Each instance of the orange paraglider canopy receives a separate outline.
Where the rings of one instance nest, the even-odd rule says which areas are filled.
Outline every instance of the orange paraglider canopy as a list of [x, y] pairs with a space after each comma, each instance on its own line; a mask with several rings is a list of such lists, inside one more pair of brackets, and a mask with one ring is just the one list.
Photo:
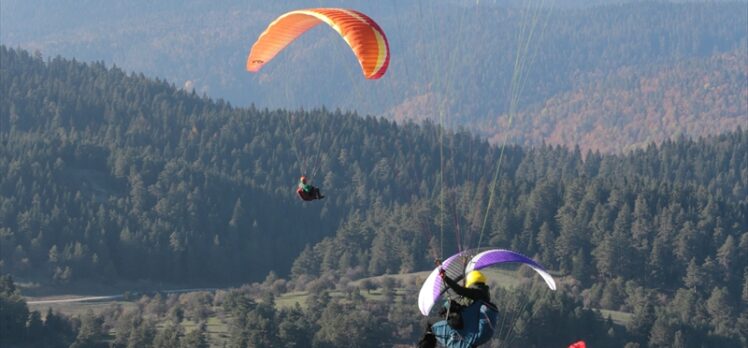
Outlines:
[[246, 69], [251, 72], [257, 72], [268, 62], [274, 58], [277, 54], [297, 38], [313, 27], [323, 22], [327, 24], [339, 33], [352, 49], [360, 64], [364, 75], [368, 79], [377, 79], [383, 76], [387, 69], [389, 62], [389, 47], [385, 34], [376, 22], [367, 16], [354, 10], [331, 8], [316, 8], [314, 9], [296, 10], [283, 14], [270, 24], [253, 45], [247, 60]]
[[586, 348], [586, 343], [583, 341], [579, 341], [577, 342], [573, 343], [567, 348]]

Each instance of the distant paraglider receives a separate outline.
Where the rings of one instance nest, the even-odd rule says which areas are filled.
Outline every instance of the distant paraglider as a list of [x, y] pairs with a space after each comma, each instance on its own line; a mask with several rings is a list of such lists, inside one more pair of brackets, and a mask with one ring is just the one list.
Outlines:
[[[270, 23], [254, 43], [247, 58], [246, 69], [251, 72], [257, 72], [296, 39], [312, 28], [322, 23], [326, 23], [340, 35], [350, 47], [358, 60], [363, 74], [366, 79], [379, 79], [384, 75], [388, 68], [390, 60], [389, 44], [385, 33], [377, 23], [365, 14], [351, 9], [329, 8], [313, 8], [291, 11], [283, 14]], [[322, 151], [322, 135], [318, 136], [314, 142], [308, 146], [297, 144], [289, 126], [289, 136], [294, 142], [293, 148], [299, 161], [299, 165], [302, 173], [310, 172], [313, 177], [317, 172], [319, 161], [319, 155]], [[302, 176], [296, 191], [298, 196], [305, 201], [310, 201], [324, 198], [319, 189], [306, 183], [306, 178]], [[318, 154], [315, 156], [304, 154], [305, 148], [310, 148], [309, 152]], [[307, 168], [307, 162], [312, 163], [315, 168]], [[333, 145], [336, 137], [332, 136]]]
[[310, 201], [318, 199], [323, 199], [325, 196], [321, 194], [320, 189], [308, 183], [305, 176], [301, 176], [297, 188], [297, 193], [300, 198], [305, 201]]
[[296, 10], [283, 14], [270, 24], [253, 45], [247, 60], [246, 69], [251, 72], [257, 72], [287, 46], [310, 29], [321, 23], [326, 23], [340, 34], [352, 49], [360, 64], [364, 76], [368, 79], [378, 79], [384, 75], [388, 67], [390, 58], [389, 45], [385, 33], [376, 22], [366, 15], [356, 10], [332, 8], [313, 8], [315, 9]]

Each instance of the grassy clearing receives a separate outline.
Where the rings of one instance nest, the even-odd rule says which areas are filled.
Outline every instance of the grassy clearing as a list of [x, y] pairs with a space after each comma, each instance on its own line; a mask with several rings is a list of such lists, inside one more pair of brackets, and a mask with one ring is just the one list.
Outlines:
[[202, 287], [199, 285], [192, 286], [183, 284], [142, 280], [136, 281], [123, 281], [103, 283], [89, 280], [75, 281], [68, 284], [51, 284], [43, 282], [41, 279], [32, 279], [20, 278], [15, 280], [15, 284], [25, 297], [29, 300], [41, 300], [63, 298], [107, 295], [116, 294], [122, 294], [128, 291], [133, 292], [148, 293], [163, 289], [178, 289], [188, 287]]
[[[418, 292], [422, 283], [431, 272], [417, 272], [407, 274], [387, 275], [361, 279], [349, 282], [349, 287], [359, 287], [361, 296], [370, 301], [386, 301], [385, 292], [382, 286], [387, 278], [395, 280], [397, 285], [394, 289], [395, 301], [400, 302], [407, 297], [409, 303]], [[121, 306], [127, 311], [137, 307], [137, 299], [129, 300], [115, 299], [92, 302], [78, 302], [29, 305], [30, 309], [44, 312], [49, 308], [70, 316], [80, 316], [90, 310], [98, 314], [113, 306]], [[489, 268], [483, 271], [489, 281], [489, 285], [493, 288], [514, 288], [531, 279], [541, 281], [539, 276], [523, 267], [519, 268]], [[226, 318], [223, 313], [214, 314], [207, 318], [206, 329], [207, 340], [211, 347], [224, 347], [229, 341], [229, 333], [231, 318]], [[291, 308], [297, 304], [304, 308], [310, 295], [308, 291], [291, 291], [275, 297], [276, 308], [280, 309]], [[610, 317], [616, 325], [624, 326], [631, 320], [632, 314], [624, 312], [607, 310], [598, 310], [603, 319]], [[186, 319], [181, 324], [185, 333], [191, 332], [197, 328], [197, 323]], [[75, 298], [84, 296], [74, 294], [72, 295], [55, 295], [42, 298], [35, 298], [32, 300]], [[170, 319], [150, 317], [157, 322], [157, 330], [162, 330], [169, 323]], [[343, 299], [348, 295], [345, 291], [333, 290], [328, 293], [333, 298]], [[111, 329], [108, 333], [107, 342], [112, 342], [116, 336], [116, 332]], [[564, 281], [563, 277], [555, 277], [560, 284]], [[214, 308], [213, 312], [220, 312], [220, 308]], [[416, 303], [412, 303], [413, 309], [417, 310]]]
[[[375, 301], [381, 301], [385, 298], [383, 289], [379, 285], [385, 278], [389, 278], [397, 280], [401, 286], [394, 289], [396, 297], [403, 297], [408, 294], [412, 294], [416, 293], [420, 290], [420, 286], [427, 277], [430, 272], [417, 272], [408, 274], [386, 275], [359, 279], [349, 283], [350, 285], [361, 289], [361, 295], [368, 300]], [[501, 269], [488, 269], [484, 273], [494, 287], [512, 288], [517, 286], [522, 283], [523, 279], [519, 275], [517, 270]], [[275, 298], [277, 308], [290, 308], [294, 306], [298, 303], [304, 309], [309, 293], [305, 291], [295, 291], [285, 293]], [[346, 294], [342, 291], [330, 291], [329, 296], [336, 298], [346, 297]], [[366, 290], [362, 287], [365, 282], [369, 282], [373, 283], [375, 287], [370, 290]]]
[[601, 309], [597, 311], [599, 311], [602, 317], [606, 319], [610, 316], [615, 324], [626, 326], [625, 325], [632, 320], [633, 314], [631, 313], [611, 310]]
[[275, 299], [277, 308], [290, 308], [294, 307], [297, 303], [305, 309], [307, 299], [310, 293], [303, 291], [305, 292], [290, 292], [283, 294]]
[[426, 271], [424, 272], [418, 272], [402, 274], [384, 275], [365, 278], [359, 279], [348, 283], [353, 286], [360, 286], [365, 281], [370, 281], [378, 285], [383, 279], [388, 278], [394, 279], [402, 284], [421, 284], [429, 275], [430, 271]]
[[[514, 287], [520, 284], [525, 278], [521, 273], [521, 269], [515, 269], [510, 266], [505, 268], [489, 268], [480, 271], [489, 279], [489, 282], [501, 287], [508, 288]], [[385, 275], [359, 279], [349, 283], [354, 286], [359, 286], [366, 281], [370, 281], [377, 284], [386, 278], [391, 278], [396, 280], [406, 286], [412, 286], [414, 291], [420, 290], [420, 286], [430, 273], [430, 271], [391, 275]]]
[[121, 305], [126, 310], [137, 308], [135, 302], [116, 300], [111, 301], [83, 302], [62, 303], [42, 304], [34, 304], [28, 305], [30, 311], [38, 311], [44, 314], [50, 307], [54, 312], [58, 312], [73, 317], [84, 315], [89, 309], [95, 314], [99, 314], [112, 306]]
[[493, 268], [485, 270], [481, 270], [492, 285], [493, 283], [493, 287], [512, 288], [518, 286], [522, 282], [523, 278], [520, 277], [517, 270], [509, 270], [496, 268]]
[[[420, 290], [420, 285], [426, 279], [430, 272], [426, 271], [405, 274], [385, 275], [359, 279], [348, 283], [352, 286], [361, 288], [361, 294], [368, 300], [379, 301], [384, 299], [383, 290], [378, 286], [387, 277], [395, 280], [402, 286], [395, 288], [395, 296], [403, 296], [408, 293], [415, 293]], [[135, 302], [122, 300], [106, 300], [102, 301], [29, 305], [30, 309], [44, 312], [49, 308], [70, 316], [80, 316], [90, 309], [96, 314], [101, 312], [113, 305], [122, 305], [126, 310], [136, 307]], [[511, 288], [520, 284], [524, 278], [519, 274], [520, 270], [495, 268], [483, 271], [493, 287]], [[276, 298], [276, 307], [281, 308], [292, 308], [297, 303], [304, 307], [309, 293], [305, 291], [287, 292]], [[27, 298], [27, 300], [45, 300], [74, 298], [91, 295], [93, 293], [101, 294], [100, 289], [98, 291], [89, 291], [78, 294], [50, 295], [42, 297]], [[331, 291], [330, 296], [339, 298], [347, 295], [341, 291]], [[363, 282], [369, 282], [373, 284], [372, 289], [367, 291], [362, 288]], [[121, 292], [125, 290], [121, 288], [117, 289]], [[616, 314], [616, 319], [622, 316]]]
[[[385, 294], [381, 284], [388, 278], [396, 280], [398, 286], [393, 289], [395, 294], [396, 300], [401, 301], [404, 297], [416, 295], [422, 283], [431, 272], [416, 272], [407, 274], [386, 275], [360, 279], [349, 282], [350, 286], [359, 288], [361, 296], [370, 301], [385, 301]], [[129, 301], [118, 299], [92, 302], [78, 302], [29, 305], [29, 309], [45, 312], [49, 307], [56, 311], [71, 316], [80, 316], [90, 310], [98, 314], [113, 306], [120, 305], [127, 311], [137, 307], [136, 300]], [[534, 272], [528, 272], [522, 268], [510, 268], [492, 268], [483, 271], [487, 278], [492, 288], [513, 288], [527, 281], [528, 277], [535, 277]], [[213, 315], [207, 319], [207, 336], [211, 347], [220, 347], [227, 343], [229, 336], [229, 329], [228, 320], [221, 316]], [[305, 291], [291, 291], [274, 298], [278, 309], [291, 308], [298, 304], [305, 309], [310, 292]], [[603, 318], [610, 316], [617, 325], [624, 325], [631, 320], [631, 314], [623, 312], [606, 310], [599, 310]], [[75, 298], [84, 296], [76, 294], [69, 295], [55, 295], [29, 299], [30, 300]], [[197, 328], [197, 323], [186, 319], [181, 324], [187, 334]], [[343, 298], [347, 296], [346, 292], [337, 290], [329, 291], [330, 296], [336, 298]], [[170, 319], [153, 317], [158, 323], [157, 327], [160, 331]], [[113, 338], [115, 333], [112, 329], [109, 334]], [[561, 283], [564, 279], [557, 278]], [[90, 295], [89, 291], [83, 295]]]
[[[229, 329], [228, 324], [224, 322], [219, 318], [215, 316], [212, 316], [207, 319], [206, 329], [207, 333], [208, 341], [211, 347], [222, 347], [227, 341], [229, 337], [228, 334]], [[185, 334], [197, 329], [197, 323], [189, 320], [184, 320], [181, 324], [185, 331]]]
[[[125, 311], [134, 310], [137, 306], [136, 300], [129, 301], [123, 300], [103, 300], [101, 301], [57, 303], [35, 304], [28, 305], [29, 309], [44, 313], [50, 308], [54, 311], [72, 317], [80, 317], [90, 310], [95, 314], [99, 314], [114, 306], [122, 306]], [[227, 342], [229, 328], [227, 323], [223, 321], [220, 317], [213, 315], [207, 319], [207, 323], [206, 328], [208, 341], [211, 347], [222, 347]], [[185, 320], [180, 323], [185, 333], [189, 333], [197, 328], [197, 323], [190, 320]], [[171, 319], [165, 318], [158, 318], [151, 315], [145, 315], [157, 322], [157, 330], [162, 330]], [[62, 296], [51, 296], [43, 297], [44, 300], [75, 298], [84, 297], [79, 295], [64, 295]], [[113, 341], [116, 336], [116, 331], [113, 329], [108, 332], [108, 336], [107, 340]], [[41, 298], [33, 298], [33, 300], [38, 300]], [[214, 311], [219, 310], [214, 307]]]

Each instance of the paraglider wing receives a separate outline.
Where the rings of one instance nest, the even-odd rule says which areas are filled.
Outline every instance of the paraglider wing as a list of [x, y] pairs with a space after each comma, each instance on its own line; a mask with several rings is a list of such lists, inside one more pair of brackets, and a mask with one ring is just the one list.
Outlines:
[[[551, 290], [556, 290], [556, 285], [554, 280], [550, 274], [539, 264], [533, 260], [521, 254], [512, 251], [500, 249], [491, 249], [474, 254], [474, 250], [468, 250], [451, 256], [445, 260], [429, 274], [422, 287], [419, 293], [418, 305], [421, 312], [424, 316], [428, 316], [434, 305], [440, 298], [446, 289], [441, 278], [439, 276], [439, 270], [444, 269], [449, 277], [453, 279], [460, 279], [466, 274], [474, 270], [480, 270], [487, 267], [505, 263], [518, 263], [525, 264], [529, 266], [539, 273]], [[463, 264], [461, 258], [474, 255], [466, 265]]]
[[577, 342], [573, 343], [567, 348], [586, 348], [586, 343], [583, 341], [579, 341]]
[[551, 290], [556, 290], [556, 285], [554, 280], [550, 274], [539, 264], [533, 260], [521, 254], [512, 251], [500, 249], [493, 249], [491, 250], [484, 251], [474, 256], [467, 265], [465, 272], [469, 272], [474, 270], [478, 270], [498, 264], [505, 263], [522, 263], [528, 265], [538, 273], [545, 281], [548, 286]]
[[377, 79], [383, 76], [387, 69], [390, 57], [388, 42], [384, 32], [377, 23], [364, 14], [353, 10], [332, 8], [317, 8], [292, 11], [282, 15], [272, 22], [253, 45], [247, 60], [246, 69], [251, 72], [257, 72], [287, 46], [310, 29], [321, 23], [326, 23], [341, 35], [351, 48], [359, 61], [364, 75], [368, 79]]
[[438, 301], [441, 296], [443, 287], [443, 281], [439, 276], [439, 270], [442, 268], [448, 271], [454, 267], [450, 267], [462, 254], [458, 253], [448, 258], [432, 271], [425, 281], [419, 293], [418, 303], [420, 311], [424, 316], [428, 316], [435, 303]]

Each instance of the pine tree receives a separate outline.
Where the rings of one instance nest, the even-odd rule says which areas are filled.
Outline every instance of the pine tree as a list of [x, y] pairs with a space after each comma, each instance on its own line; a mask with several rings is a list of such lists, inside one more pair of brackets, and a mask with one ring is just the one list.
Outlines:
[[29, 312], [26, 303], [16, 290], [14, 282], [11, 276], [3, 274], [0, 278], [0, 310], [0, 330], [3, 334], [0, 337], [0, 342], [4, 345], [10, 345], [22, 342], [26, 335], [26, 323], [29, 316]]
[[160, 348], [178, 348], [182, 347], [180, 339], [184, 334], [182, 326], [171, 321], [166, 324], [162, 330], [158, 331], [153, 341], [153, 346]]
[[737, 263], [737, 257], [738, 253], [734, 238], [730, 234], [726, 239], [722, 246], [718, 249], [717, 254], [717, 261], [720, 267], [721, 273], [725, 275], [725, 281], [729, 283], [735, 278], [735, 272], [734, 268]]
[[205, 322], [200, 322], [195, 329], [188, 333], [182, 338], [181, 343], [181, 347], [188, 348], [207, 348], [210, 346], [208, 341], [207, 334], [207, 328]]
[[81, 318], [81, 325], [78, 330], [78, 334], [74, 342], [70, 347], [81, 348], [97, 347], [99, 342], [103, 338], [102, 329], [102, 322], [101, 318], [96, 317], [92, 311], [88, 310]]
[[734, 323], [731, 319], [733, 316], [733, 308], [734, 308], [730, 302], [729, 294], [726, 288], [715, 287], [712, 291], [710, 296], [706, 303], [706, 308], [711, 318], [710, 324], [714, 329], [716, 334], [729, 337], [732, 336], [734, 328]]
[[650, 347], [670, 347], [672, 346], [675, 333], [675, 326], [671, 319], [664, 313], [660, 313], [654, 322], [650, 333], [648, 342]]

